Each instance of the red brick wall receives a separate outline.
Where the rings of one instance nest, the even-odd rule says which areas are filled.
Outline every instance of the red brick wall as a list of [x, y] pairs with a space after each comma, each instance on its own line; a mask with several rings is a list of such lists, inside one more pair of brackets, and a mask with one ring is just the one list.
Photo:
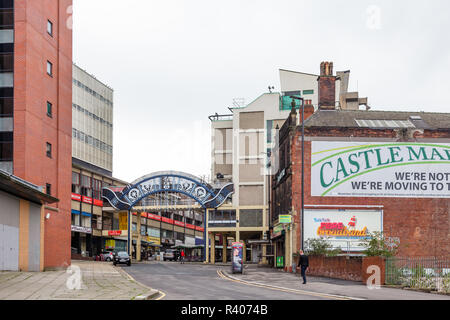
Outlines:
[[[68, 7], [72, 5], [72, 0], [15, 0], [15, 56], [14, 93], [15, 97], [14, 112], [14, 174], [39, 186], [44, 186], [49, 182], [52, 186], [52, 195], [60, 199], [59, 203], [55, 205], [59, 211], [47, 211], [52, 215], [45, 223], [45, 254], [44, 263], [45, 267], [61, 267], [70, 264], [70, 234], [71, 150], [72, 106], [72, 30], [67, 27], [67, 22], [70, 17]], [[53, 104], [53, 117], [49, 118], [46, 114], [47, 100]], [[46, 72], [47, 59], [53, 64], [53, 77], [48, 76]], [[47, 34], [47, 19], [53, 22], [53, 37]], [[46, 156], [46, 142], [52, 143], [52, 159]]]
[[[331, 205], [341, 208], [345, 205], [378, 206], [383, 206], [383, 227], [386, 237], [398, 237], [400, 241], [399, 256], [448, 256], [450, 252], [450, 199], [414, 198], [372, 198], [356, 197], [352, 198], [344, 197], [311, 197], [311, 141], [305, 141], [305, 205]], [[293, 196], [292, 201], [294, 210], [297, 214], [294, 220], [300, 227], [301, 197], [301, 133], [298, 128], [296, 135], [292, 140], [293, 152], [291, 152], [293, 177], [292, 188]], [[306, 130], [306, 136], [339, 137], [371, 137], [396, 138], [396, 132], [392, 130], [350, 129], [340, 129], [318, 128]], [[450, 131], [425, 131], [422, 137], [429, 138], [450, 138]], [[300, 247], [301, 231], [299, 226], [296, 234], [298, 248]]]
[[357, 281], [363, 281], [362, 273], [363, 257], [345, 257], [341, 256], [337, 257], [309, 256], [309, 268], [306, 275], [319, 276], [338, 279]]
[[[374, 271], [368, 272], [368, 268], [371, 266], [378, 266], [380, 271], [380, 285], [384, 285], [385, 283], [385, 258], [381, 257], [364, 257], [362, 261], [362, 279], [363, 283], [367, 283], [367, 279], [373, 275], [374, 275]], [[375, 283], [370, 283], [371, 285], [375, 285]]]

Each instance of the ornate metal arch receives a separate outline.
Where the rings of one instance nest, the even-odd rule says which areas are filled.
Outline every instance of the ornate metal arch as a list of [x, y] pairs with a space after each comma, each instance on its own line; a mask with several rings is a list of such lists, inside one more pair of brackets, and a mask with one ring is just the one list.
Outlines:
[[103, 198], [107, 200], [116, 210], [129, 210], [137, 203], [149, 195], [166, 192], [175, 192], [183, 194], [193, 199], [197, 202], [204, 208], [218, 208], [234, 191], [234, 187], [232, 183], [227, 184], [218, 189], [214, 188], [210, 185], [203, 182], [198, 178], [192, 175], [183, 172], [171, 171], [165, 171], [161, 172], [156, 172], [142, 177], [136, 180], [129, 185], [125, 187], [122, 191], [116, 192], [108, 188], [103, 188]]

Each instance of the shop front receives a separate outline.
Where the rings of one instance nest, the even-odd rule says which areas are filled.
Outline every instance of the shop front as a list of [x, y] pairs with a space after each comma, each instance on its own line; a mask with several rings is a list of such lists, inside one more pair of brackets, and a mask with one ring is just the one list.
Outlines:
[[274, 267], [279, 268], [284, 268], [285, 264], [285, 242], [286, 238], [285, 225], [283, 224], [277, 223], [279, 224], [276, 224], [271, 232], [271, 238], [273, 246], [274, 258]]

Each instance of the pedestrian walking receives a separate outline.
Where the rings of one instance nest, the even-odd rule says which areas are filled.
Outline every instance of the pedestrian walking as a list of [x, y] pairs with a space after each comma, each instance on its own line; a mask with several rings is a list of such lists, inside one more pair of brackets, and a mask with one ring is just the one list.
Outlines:
[[306, 284], [306, 272], [309, 267], [309, 261], [308, 256], [304, 254], [303, 250], [300, 250], [300, 255], [298, 265], [301, 269], [301, 275], [303, 279], [303, 284]]
[[181, 250], [180, 258], [181, 264], [184, 264], [185, 253], [184, 250]]

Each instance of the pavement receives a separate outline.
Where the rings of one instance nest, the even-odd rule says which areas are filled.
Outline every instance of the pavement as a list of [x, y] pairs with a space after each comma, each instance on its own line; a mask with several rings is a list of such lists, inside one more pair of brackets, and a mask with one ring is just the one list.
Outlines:
[[137, 282], [119, 267], [114, 267], [111, 262], [79, 261], [73, 260], [71, 266], [65, 270], [58, 271], [36, 272], [0, 272], [0, 300], [149, 300], [154, 298], [159, 295], [159, 291], [155, 290]]

